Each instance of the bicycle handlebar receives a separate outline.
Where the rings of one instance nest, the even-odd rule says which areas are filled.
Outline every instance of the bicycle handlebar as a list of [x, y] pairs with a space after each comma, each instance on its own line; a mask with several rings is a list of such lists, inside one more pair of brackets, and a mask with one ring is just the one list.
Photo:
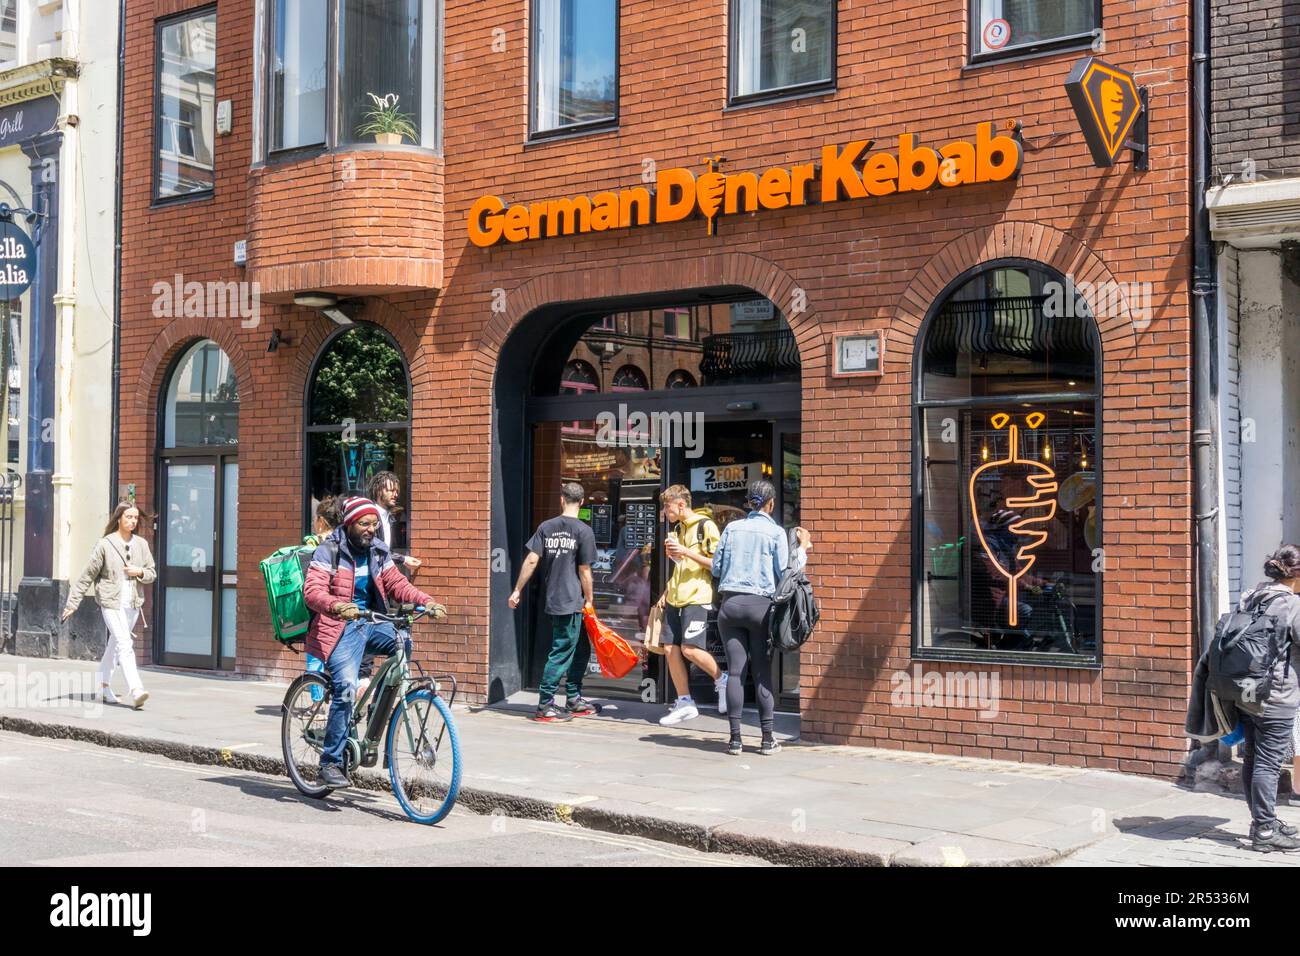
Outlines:
[[393, 615], [371, 610], [361, 612], [361, 618], [374, 623], [391, 623], [396, 624], [416, 621], [430, 613], [430, 608], [418, 604], [411, 612]]

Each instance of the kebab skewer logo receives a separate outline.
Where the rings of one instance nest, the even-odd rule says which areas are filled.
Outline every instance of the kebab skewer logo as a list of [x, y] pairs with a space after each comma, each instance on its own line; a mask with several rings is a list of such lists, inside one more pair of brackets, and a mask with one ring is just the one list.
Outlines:
[[714, 235], [722, 216], [889, 195], [947, 189], [1011, 179], [1019, 173], [1024, 158], [1017, 121], [1005, 121], [999, 131], [992, 122], [978, 123], [974, 140], [957, 140], [936, 148], [920, 144], [915, 133], [898, 135], [895, 149], [872, 151], [874, 141], [866, 139], [822, 146], [820, 162], [771, 167], [760, 173], [749, 171], [721, 172], [722, 156], [706, 157], [701, 174], [684, 167], [658, 168], [652, 188], [642, 185], [550, 200], [512, 204], [493, 194], [477, 197], [467, 213], [469, 241], [480, 247], [681, 221], [694, 216], [706, 219], [708, 236]]
[[[1056, 471], [1046, 463], [1024, 455], [1021, 427], [1008, 414], [998, 413], [991, 418], [994, 430], [1008, 429], [1008, 451], [1006, 457], [986, 462], [971, 474], [969, 496], [973, 521], [980, 543], [993, 566], [1007, 581], [1008, 626], [1016, 627], [1018, 623], [1017, 583], [1034, 565], [1037, 559], [1035, 552], [1049, 539], [1046, 527], [1056, 515], [1058, 485]], [[980, 477], [991, 472], [1000, 479], [1003, 497], [981, 501], [977, 494]], [[1015, 538], [1008, 546], [998, 547], [985, 531], [996, 527], [995, 512], [1005, 519], [1009, 512], [1012, 517], [1004, 530]], [[1047, 418], [1040, 411], [1025, 415], [1024, 423], [1030, 431], [1036, 430]], [[1025, 488], [1026, 494], [1006, 493], [1006, 489]]]

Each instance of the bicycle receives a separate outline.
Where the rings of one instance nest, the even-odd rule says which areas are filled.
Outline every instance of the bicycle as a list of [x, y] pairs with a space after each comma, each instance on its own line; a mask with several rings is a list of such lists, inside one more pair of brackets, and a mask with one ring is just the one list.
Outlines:
[[[415, 822], [432, 825], [442, 820], [453, 808], [459, 791], [462, 764], [458, 734], [450, 709], [458, 687], [453, 675], [427, 675], [419, 662], [411, 659], [410, 626], [430, 611], [425, 607], [413, 607], [392, 615], [371, 611], [362, 612], [362, 618], [374, 623], [392, 623], [397, 630], [397, 649], [380, 667], [365, 692], [356, 700], [350, 716], [342, 770], [349, 776], [359, 767], [373, 767], [378, 761], [382, 734], [385, 764], [394, 794], [407, 816]], [[315, 782], [331, 699], [331, 684], [320, 672], [307, 672], [293, 681], [282, 704], [282, 747], [288, 775], [302, 795], [318, 799], [326, 797], [332, 790]], [[451, 685], [451, 698], [444, 701], [439, 688], [440, 681]]]

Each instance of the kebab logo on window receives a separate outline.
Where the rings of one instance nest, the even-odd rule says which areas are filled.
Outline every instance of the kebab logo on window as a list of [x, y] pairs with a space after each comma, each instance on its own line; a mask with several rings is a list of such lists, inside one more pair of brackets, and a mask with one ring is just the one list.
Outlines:
[[[969, 495], [972, 518], [981, 545], [992, 566], [1007, 582], [1008, 627], [1016, 627], [1018, 622], [1017, 582], [1034, 566], [1037, 559], [1035, 552], [1048, 540], [1047, 526], [1056, 515], [1058, 484], [1056, 472], [1047, 462], [1026, 457], [1021, 427], [1008, 414], [998, 413], [990, 419], [994, 430], [1008, 430], [1008, 451], [1005, 457], [985, 462], [971, 473]], [[1038, 429], [1047, 418], [1041, 411], [1025, 415], [1024, 424], [1031, 431]], [[997, 494], [980, 496], [979, 488], [991, 480]]]

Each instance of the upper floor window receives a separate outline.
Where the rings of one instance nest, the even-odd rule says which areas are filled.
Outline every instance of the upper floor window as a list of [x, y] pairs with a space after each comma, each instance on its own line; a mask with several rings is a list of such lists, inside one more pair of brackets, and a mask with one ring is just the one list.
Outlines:
[[616, 122], [618, 85], [618, 0], [533, 0], [531, 39], [531, 108], [530, 133], [534, 136], [558, 133]]
[[730, 0], [730, 98], [732, 102], [804, 91], [833, 85], [835, 77], [835, 0]]
[[268, 149], [273, 153], [297, 149], [362, 144], [436, 146], [438, 114], [438, 0], [268, 0], [269, 16]]
[[0, 67], [7, 68], [17, 63], [17, 0], [0, 0]]
[[972, 0], [970, 7], [972, 16], [971, 35], [971, 60], [976, 61], [1006, 55], [1019, 55], [1057, 48], [1088, 45], [1101, 28], [1101, 0]]
[[159, 200], [212, 192], [214, 184], [216, 11], [209, 8], [199, 13], [160, 22], [157, 29], [157, 91], [155, 196]]

